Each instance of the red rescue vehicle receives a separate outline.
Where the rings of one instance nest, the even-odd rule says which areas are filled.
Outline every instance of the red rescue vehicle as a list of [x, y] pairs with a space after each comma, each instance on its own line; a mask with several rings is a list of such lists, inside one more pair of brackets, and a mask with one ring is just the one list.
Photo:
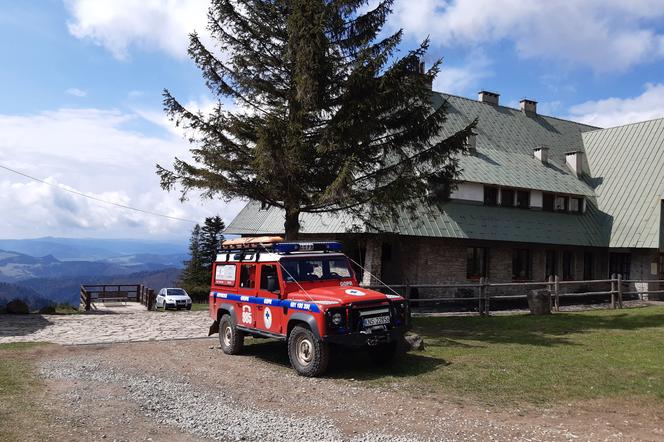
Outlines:
[[393, 357], [406, 329], [408, 306], [403, 298], [395, 294], [385, 294], [360, 287], [349, 260], [341, 251], [341, 244], [337, 242], [284, 242], [280, 237], [257, 237], [223, 241], [221, 252], [213, 266], [209, 308], [213, 321], [209, 335], [219, 332], [221, 348], [227, 354], [239, 354], [242, 350], [245, 336], [272, 338], [287, 341], [290, 362], [296, 371], [303, 376], [317, 376], [326, 370], [329, 360], [331, 344], [366, 348], [376, 362], [386, 362]]

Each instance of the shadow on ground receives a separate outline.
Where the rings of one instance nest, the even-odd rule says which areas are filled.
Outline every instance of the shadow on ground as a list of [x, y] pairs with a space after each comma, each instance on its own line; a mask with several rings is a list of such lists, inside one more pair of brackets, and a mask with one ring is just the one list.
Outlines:
[[[415, 353], [400, 353], [393, 362], [383, 365], [377, 365], [371, 361], [366, 351], [340, 347], [333, 347], [330, 362], [329, 368], [324, 377], [343, 379], [357, 379], [368, 380], [410, 376], [432, 372], [440, 367], [449, 365], [448, 361], [438, 358]], [[268, 340], [254, 340], [251, 344], [245, 346], [243, 354], [249, 356], [290, 369], [291, 365], [288, 358], [287, 345], [283, 342]]]
[[0, 314], [0, 337], [11, 337], [28, 335], [40, 330], [52, 324], [52, 322], [40, 314]]

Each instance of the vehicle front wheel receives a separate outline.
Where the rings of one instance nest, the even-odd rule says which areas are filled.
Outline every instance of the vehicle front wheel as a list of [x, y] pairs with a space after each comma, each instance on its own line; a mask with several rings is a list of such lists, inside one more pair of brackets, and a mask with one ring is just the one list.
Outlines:
[[241, 331], [237, 329], [236, 324], [232, 317], [227, 314], [221, 318], [219, 328], [219, 338], [221, 347], [225, 354], [234, 355], [238, 354], [242, 351], [244, 343], [244, 335]]
[[291, 364], [298, 374], [308, 377], [314, 377], [319, 375], [326, 371], [329, 361], [329, 357], [330, 351], [328, 345], [318, 339], [311, 330], [304, 326], [296, 325], [290, 333], [288, 340], [288, 353]]

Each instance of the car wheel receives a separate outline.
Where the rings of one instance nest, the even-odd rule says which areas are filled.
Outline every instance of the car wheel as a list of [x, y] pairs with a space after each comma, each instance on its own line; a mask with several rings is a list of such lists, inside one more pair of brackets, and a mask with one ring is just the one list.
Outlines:
[[230, 315], [226, 314], [220, 319], [219, 333], [220, 345], [225, 354], [233, 355], [238, 354], [242, 351], [244, 343], [244, 335], [241, 331], [237, 329], [234, 319]]
[[298, 374], [308, 377], [315, 377], [325, 372], [328, 366], [330, 353], [329, 346], [317, 338], [311, 330], [303, 326], [298, 325], [293, 328], [288, 339], [288, 353], [291, 364]]
[[187, 310], [191, 310], [192, 309], [192, 305], [191, 304], [186, 307]]
[[392, 343], [382, 344], [369, 348], [369, 355], [372, 361], [376, 364], [387, 364], [391, 362], [394, 358], [397, 351], [397, 342], [390, 342]]

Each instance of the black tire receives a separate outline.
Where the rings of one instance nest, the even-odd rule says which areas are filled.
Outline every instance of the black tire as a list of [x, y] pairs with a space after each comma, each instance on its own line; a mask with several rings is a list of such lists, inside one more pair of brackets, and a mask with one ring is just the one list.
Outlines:
[[325, 372], [328, 366], [330, 353], [329, 346], [325, 343], [319, 340], [311, 330], [305, 326], [297, 325], [292, 330], [288, 338], [288, 353], [291, 364], [298, 374], [307, 377], [315, 377]]
[[397, 352], [397, 342], [390, 342], [392, 343], [382, 344], [373, 347], [369, 347], [369, 355], [373, 363], [380, 365], [384, 365], [389, 363], [393, 361]]
[[234, 319], [230, 315], [226, 314], [220, 319], [219, 334], [220, 345], [225, 354], [234, 355], [242, 352], [244, 344], [244, 333], [237, 329]]
[[192, 309], [192, 305], [188, 305], [186, 308], [187, 310], [191, 310]]

